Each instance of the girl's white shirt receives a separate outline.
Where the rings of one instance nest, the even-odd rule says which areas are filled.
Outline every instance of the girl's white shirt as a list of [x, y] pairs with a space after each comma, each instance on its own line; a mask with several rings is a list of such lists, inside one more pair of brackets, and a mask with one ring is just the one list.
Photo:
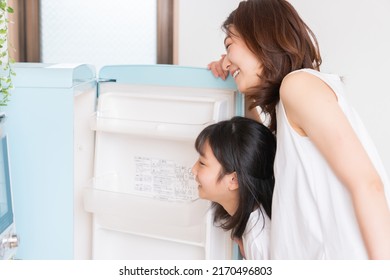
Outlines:
[[[271, 259], [367, 259], [368, 257], [357, 222], [350, 195], [347, 189], [339, 180], [323, 157], [308, 137], [304, 137], [298, 134], [289, 123], [281, 100], [277, 106], [277, 151], [274, 165], [275, 177], [275, 185], [272, 208]], [[388, 203], [390, 204], [389, 182], [385, 169], [373, 143], [370, 138], [363, 124], [352, 107], [347, 103], [344, 94], [344, 86], [339, 76], [323, 73], [309, 69], [301, 69], [320, 78], [333, 90], [338, 99], [338, 103], [369, 155], [384, 184]]]
[[259, 208], [250, 214], [245, 230], [242, 237], [245, 256], [245, 259], [250, 260], [265, 260], [270, 259], [270, 249], [269, 251], [270, 243], [270, 236], [271, 228], [270, 230], [271, 221], [262, 208], [263, 214], [261, 213]]

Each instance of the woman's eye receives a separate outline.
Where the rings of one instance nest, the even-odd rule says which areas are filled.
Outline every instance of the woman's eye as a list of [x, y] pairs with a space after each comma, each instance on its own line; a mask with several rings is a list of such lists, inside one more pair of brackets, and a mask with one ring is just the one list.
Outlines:
[[227, 37], [224, 42], [225, 46], [225, 49], [228, 50], [231, 45], [232, 45], [233, 41], [230, 37]]

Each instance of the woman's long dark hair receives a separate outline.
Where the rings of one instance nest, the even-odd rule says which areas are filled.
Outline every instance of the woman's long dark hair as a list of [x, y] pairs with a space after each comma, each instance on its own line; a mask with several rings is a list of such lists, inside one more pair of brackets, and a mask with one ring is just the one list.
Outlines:
[[[314, 34], [301, 18], [297, 12], [289, 2], [284, 0], [249, 0], [240, 2], [238, 8], [231, 13], [222, 25], [223, 29], [227, 35], [240, 37], [263, 65], [262, 72], [259, 78], [261, 81], [261, 85], [255, 87], [244, 93], [253, 100], [251, 107], [260, 106], [263, 112], [269, 114], [271, 118], [269, 127], [272, 131], [276, 131], [276, 116], [275, 107], [279, 101], [279, 91], [282, 80], [289, 73], [295, 70], [305, 68], [309, 68], [318, 70], [322, 62], [319, 50], [318, 43]], [[234, 26], [238, 34], [233, 34], [229, 28]]]
[[274, 134], [265, 126], [251, 119], [240, 117], [234, 117], [230, 120], [222, 121], [207, 127], [200, 133], [195, 142], [195, 147], [199, 154], [204, 155], [204, 147], [205, 143], [209, 144], [216, 158], [222, 166], [221, 174], [218, 179], [221, 180], [224, 175], [236, 172], [238, 183], [239, 199], [238, 208], [234, 215], [230, 216], [222, 206], [213, 202], [214, 212], [214, 222], [219, 224], [223, 229], [228, 230], [232, 229], [232, 237], [236, 237], [240, 238], [244, 232], [249, 216], [254, 210], [258, 208], [262, 211], [261, 205], [267, 216], [271, 218], [271, 206], [274, 183], [273, 166], [276, 149], [276, 142]]

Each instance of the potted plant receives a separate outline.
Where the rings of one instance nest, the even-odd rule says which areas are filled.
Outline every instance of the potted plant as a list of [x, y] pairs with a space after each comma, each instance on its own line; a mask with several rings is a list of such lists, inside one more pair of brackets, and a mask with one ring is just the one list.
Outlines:
[[8, 28], [9, 21], [8, 16], [9, 13], [13, 13], [13, 9], [8, 5], [7, 0], [0, 0], [0, 68], [0, 106], [6, 106], [9, 100], [10, 91], [13, 87], [12, 78], [15, 74], [15, 73], [10, 65], [14, 62], [9, 53]]

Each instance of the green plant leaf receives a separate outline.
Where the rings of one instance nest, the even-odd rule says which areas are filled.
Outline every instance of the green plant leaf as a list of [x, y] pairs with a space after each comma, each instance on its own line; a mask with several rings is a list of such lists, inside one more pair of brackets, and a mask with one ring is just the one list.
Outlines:
[[9, 47], [13, 47], [8, 43], [8, 25], [10, 22], [8, 18], [8, 14], [14, 12], [13, 8], [7, 5], [7, 0], [0, 0], [0, 65], [3, 71], [0, 77], [0, 106], [6, 106], [10, 99], [10, 90], [14, 88], [12, 82], [12, 76], [16, 75], [15, 71], [12, 70], [11, 64], [15, 62], [11, 56], [9, 52]]

